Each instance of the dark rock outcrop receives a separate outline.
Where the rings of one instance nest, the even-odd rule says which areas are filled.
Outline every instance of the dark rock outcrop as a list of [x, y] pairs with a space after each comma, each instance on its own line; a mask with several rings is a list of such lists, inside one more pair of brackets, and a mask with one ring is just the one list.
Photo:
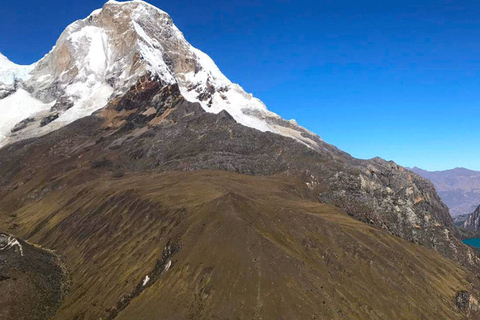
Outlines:
[[30, 117], [23, 120], [17, 124], [15, 126], [11, 131], [13, 133], [22, 130], [28, 126], [28, 124], [35, 121], [35, 118], [31, 117]]
[[43, 118], [40, 123], [40, 127], [43, 127], [47, 125], [58, 118], [59, 116], [59, 114], [57, 113], [53, 113]]
[[455, 299], [455, 303], [459, 310], [463, 312], [468, 315], [477, 312], [480, 308], [478, 301], [470, 292], [466, 291], [459, 291], [456, 296]]

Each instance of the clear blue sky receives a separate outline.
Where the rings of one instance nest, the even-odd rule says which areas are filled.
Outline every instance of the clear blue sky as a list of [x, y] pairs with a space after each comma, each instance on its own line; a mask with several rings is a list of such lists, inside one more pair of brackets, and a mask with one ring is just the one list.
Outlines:
[[[417, 166], [430, 170], [451, 168], [460, 166], [480, 170], [480, 27], [480, 3], [476, 1], [409, 1], [320, 0], [314, 1], [177, 0], [173, 1], [148, 1], [168, 12], [191, 43], [210, 55], [228, 77], [265, 102], [269, 109], [288, 119], [295, 118], [300, 124], [317, 133], [326, 141], [360, 158], [379, 156], [406, 166]], [[103, 5], [101, 0], [64, 1], [56, 0], [0, 0], [4, 2], [0, 13], [0, 51], [16, 63], [32, 63], [48, 52], [66, 26]]]

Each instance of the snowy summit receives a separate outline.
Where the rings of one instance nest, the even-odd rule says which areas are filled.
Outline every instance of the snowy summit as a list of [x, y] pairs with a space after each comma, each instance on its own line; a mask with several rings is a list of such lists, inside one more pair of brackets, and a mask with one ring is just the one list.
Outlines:
[[0, 146], [19, 140], [45, 134], [105, 107], [110, 99], [125, 92], [141, 78], [146, 76], [156, 79], [165, 85], [178, 84], [182, 94], [187, 100], [200, 103], [207, 112], [218, 113], [225, 109], [238, 123], [263, 131], [269, 131], [293, 138], [313, 148], [317, 148], [316, 137], [292, 121], [286, 121], [268, 110], [263, 103], [226, 78], [209, 56], [189, 44], [168, 14], [143, 1], [129, 1], [125, 2], [109, 1], [100, 9], [96, 10], [85, 19], [76, 21], [66, 28], [51, 51], [42, 59], [31, 66], [18, 66], [0, 54]]

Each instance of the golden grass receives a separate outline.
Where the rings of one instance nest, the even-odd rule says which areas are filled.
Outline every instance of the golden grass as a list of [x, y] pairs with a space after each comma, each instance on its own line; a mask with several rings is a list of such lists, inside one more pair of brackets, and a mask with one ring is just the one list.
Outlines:
[[[465, 269], [435, 252], [353, 219], [335, 207], [308, 200], [308, 187], [286, 177], [255, 177], [215, 171], [138, 174], [117, 179], [102, 175], [85, 177], [84, 173], [73, 170], [61, 179], [62, 188], [49, 193], [39, 201], [18, 199], [39, 187], [39, 180], [27, 182], [0, 201], [3, 214], [1, 228], [7, 229], [13, 221], [20, 225], [15, 231], [16, 235], [54, 250], [64, 258], [72, 279], [72, 289], [55, 319], [99, 319], [150, 272], [170, 239], [180, 239], [183, 248], [173, 258], [171, 269], [137, 297], [118, 315], [117, 319], [463, 319], [452, 301], [458, 290], [471, 290], [471, 284], [465, 280], [469, 274]], [[5, 218], [12, 213], [17, 214], [14, 220]]]

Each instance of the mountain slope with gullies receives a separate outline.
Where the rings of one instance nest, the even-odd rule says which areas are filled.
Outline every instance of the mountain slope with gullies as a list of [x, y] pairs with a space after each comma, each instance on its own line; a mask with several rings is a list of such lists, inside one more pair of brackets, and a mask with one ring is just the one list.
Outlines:
[[[290, 176], [252, 176], [223, 171], [167, 172], [126, 173], [123, 177], [115, 177], [107, 167], [98, 165], [94, 171], [87, 168], [76, 168], [60, 174], [49, 192], [37, 190], [43, 183], [38, 176], [3, 197], [0, 204], [17, 213], [15, 233], [53, 249], [64, 258], [71, 277], [69, 293], [53, 319], [308, 319], [435, 319], [439, 318], [462, 319], [475, 314], [473, 302], [460, 309], [455, 302], [455, 297], [462, 291], [477, 294], [478, 279], [466, 269], [432, 250], [401, 239], [386, 231], [353, 219], [340, 209], [311, 200], [308, 187], [301, 181]], [[36, 197], [33, 202], [21, 198], [27, 190]], [[0, 228], [7, 228], [10, 224], [4, 220]]]
[[[198, 67], [188, 81], [197, 83], [190, 89], [180, 75], [192, 73], [182, 63], [190, 54], [166, 14], [141, 1], [121, 3], [110, 0], [103, 8], [68, 28], [50, 54], [34, 66], [29, 78], [17, 81], [16, 89], [5, 100], [22, 90], [43, 103], [57, 103], [57, 119], [47, 109], [45, 125], [62, 124], [39, 133], [37, 113], [31, 121], [22, 122], [0, 150], [0, 230], [52, 250], [63, 259], [71, 281], [54, 319], [213, 319], [217, 318], [268, 319], [342, 318], [401, 319], [429, 318], [473, 319], [479, 316], [479, 259], [475, 252], [461, 242], [459, 232], [431, 183], [412, 172], [383, 159], [358, 160], [293, 124], [287, 134], [272, 125], [288, 125], [277, 116], [260, 116], [240, 102], [227, 98], [231, 106], [220, 108], [215, 97], [222, 92], [212, 81], [215, 75], [206, 71], [213, 70], [186, 59]], [[110, 86], [113, 90], [106, 99], [92, 105], [93, 114], [79, 116], [68, 123], [60, 123], [62, 116], [75, 109], [84, 96], [69, 95], [71, 85], [78, 88], [85, 84]], [[106, 60], [103, 78], [96, 78], [88, 52], [99, 31], [106, 47], [117, 45]], [[134, 27], [139, 9], [144, 16], [142, 30], [158, 30], [156, 41], [144, 42], [145, 36]], [[127, 35], [143, 46], [122, 47], [113, 35], [124, 27]], [[263, 131], [238, 117], [238, 111], [274, 127]], [[134, 62], [125, 77], [109, 62], [111, 58], [122, 65], [127, 61]], [[152, 69], [152, 56], [163, 59], [167, 68]], [[227, 91], [238, 92], [239, 88], [232, 84]], [[47, 82], [45, 74], [54, 75]], [[171, 82], [166, 74], [175, 75]], [[210, 75], [203, 78], [202, 70]]]

